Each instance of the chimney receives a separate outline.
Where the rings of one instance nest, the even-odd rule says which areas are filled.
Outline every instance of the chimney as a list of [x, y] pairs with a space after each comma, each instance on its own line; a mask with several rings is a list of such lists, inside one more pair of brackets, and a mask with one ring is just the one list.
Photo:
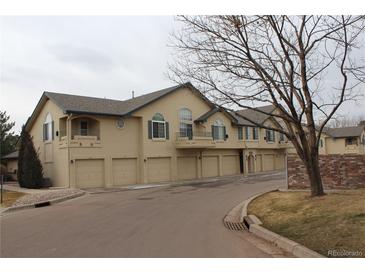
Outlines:
[[132, 100], [135, 96], [134, 95], [134, 91], [132, 91]]

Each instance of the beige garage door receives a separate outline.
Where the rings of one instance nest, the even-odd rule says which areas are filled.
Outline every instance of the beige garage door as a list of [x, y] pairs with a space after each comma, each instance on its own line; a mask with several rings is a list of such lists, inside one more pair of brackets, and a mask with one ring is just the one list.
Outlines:
[[123, 158], [121, 159], [113, 159], [112, 162], [112, 167], [113, 185], [118, 186], [132, 184], [136, 184], [137, 182], [137, 159], [135, 158]]
[[283, 154], [278, 154], [277, 156], [276, 154], [275, 161], [275, 169], [283, 169], [285, 167], [284, 162], [284, 160], [285, 158]]
[[223, 156], [222, 158], [222, 161], [223, 175], [233, 175], [238, 174], [240, 173], [239, 162], [239, 155], [231, 155], [227, 156]]
[[271, 155], [265, 154], [267, 155], [263, 155], [263, 170], [265, 171], [269, 171], [274, 170], [274, 155], [269, 154]]
[[257, 172], [261, 172], [262, 170], [262, 155], [256, 155], [256, 168]]
[[219, 175], [219, 157], [217, 156], [203, 156], [202, 159], [202, 176], [205, 177], [215, 177]]
[[104, 187], [104, 160], [100, 159], [88, 159], [86, 160], [76, 160], [76, 184], [78, 188]]
[[178, 179], [181, 180], [193, 179], [197, 178], [197, 158], [195, 157], [183, 156], [185, 157], [178, 157], [177, 160], [177, 164], [178, 172], [177, 170], [178, 175]]
[[171, 168], [170, 165], [170, 157], [157, 157], [155, 158], [148, 158], [148, 182], [162, 182], [169, 181], [170, 179]]

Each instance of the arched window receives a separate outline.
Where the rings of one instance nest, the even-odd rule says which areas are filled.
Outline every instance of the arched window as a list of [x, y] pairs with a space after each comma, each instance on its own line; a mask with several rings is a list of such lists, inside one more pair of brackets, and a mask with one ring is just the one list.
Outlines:
[[53, 140], [54, 138], [54, 123], [52, 117], [50, 113], [47, 113], [44, 124], [43, 125], [43, 140], [46, 141]]
[[192, 128], [192, 112], [187, 108], [183, 108], [179, 110], [180, 129], [180, 137], [187, 137], [190, 139], [192, 139], [193, 135]]
[[157, 139], [165, 139], [167, 134], [166, 133], [166, 123], [164, 118], [162, 114], [158, 113], [156, 113], [152, 118], [152, 129], [151, 127], [152, 133], [152, 138]]
[[212, 127], [212, 135], [214, 140], [225, 140], [226, 138], [226, 130], [224, 124], [221, 120], [220, 121], [219, 119], [215, 121], [213, 126]]

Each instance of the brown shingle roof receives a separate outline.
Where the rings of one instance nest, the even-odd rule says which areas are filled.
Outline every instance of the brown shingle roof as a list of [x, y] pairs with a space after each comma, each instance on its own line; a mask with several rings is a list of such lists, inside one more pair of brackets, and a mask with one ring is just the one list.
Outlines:
[[182, 87], [191, 85], [189, 82], [184, 84], [178, 85], [150, 93], [127, 100], [123, 101], [108, 99], [66, 94], [60, 93], [46, 92], [43, 94], [53, 101], [66, 113], [83, 113], [105, 115], [121, 116], [126, 115], [178, 89]]

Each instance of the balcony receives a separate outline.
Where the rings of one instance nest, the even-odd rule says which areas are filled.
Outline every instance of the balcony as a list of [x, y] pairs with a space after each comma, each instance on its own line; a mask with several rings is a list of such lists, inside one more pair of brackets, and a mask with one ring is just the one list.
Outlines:
[[89, 148], [94, 147], [101, 147], [100, 134], [100, 125], [99, 121], [91, 118], [83, 117], [78, 117], [72, 120], [71, 119], [71, 124], [70, 141], [68, 135], [66, 128], [66, 123], [60, 120], [59, 142], [60, 148], [67, 147], [85, 147]]
[[175, 133], [176, 138], [175, 143], [176, 148], [182, 148], [180, 149], [189, 148], [211, 148], [216, 146], [215, 142], [213, 141], [212, 134], [211, 132], [203, 132], [195, 131], [193, 132], [188, 134], [179, 132]]

